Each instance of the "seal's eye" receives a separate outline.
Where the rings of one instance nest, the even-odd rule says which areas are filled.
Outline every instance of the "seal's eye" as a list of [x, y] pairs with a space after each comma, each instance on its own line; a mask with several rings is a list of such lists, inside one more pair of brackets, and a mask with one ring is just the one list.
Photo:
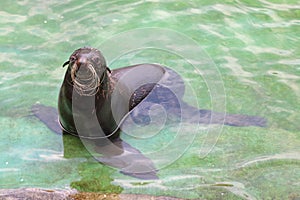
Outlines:
[[71, 56], [69, 60], [70, 60], [71, 63], [75, 62], [76, 58], [75, 56]]

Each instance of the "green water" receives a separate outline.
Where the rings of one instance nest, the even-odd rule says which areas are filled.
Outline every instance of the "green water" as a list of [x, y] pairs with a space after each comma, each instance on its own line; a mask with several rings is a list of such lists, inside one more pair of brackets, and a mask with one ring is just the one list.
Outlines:
[[[66, 188], [73, 187], [83, 190], [97, 191], [97, 190], [158, 195], [167, 195], [185, 198], [222, 199], [300, 199], [300, 193], [300, 62], [300, 3], [294, 0], [276, 1], [259, 0], [235, 1], [231, 0], [221, 1], [140, 1], [45, 1], [39, 0], [25, 1], [14, 1], [2, 0], [0, 11], [0, 121], [1, 128], [0, 141], [0, 188], [32, 187], [55, 188]], [[201, 157], [199, 152], [206, 135], [199, 131], [192, 144], [182, 156], [170, 165], [160, 170], [158, 174], [160, 180], [145, 182], [120, 174], [118, 171], [98, 164], [75, 147], [74, 153], [63, 157], [63, 152], [75, 146], [63, 146], [62, 137], [53, 133], [39, 121], [30, 115], [30, 106], [37, 102], [55, 107], [57, 103], [59, 89], [65, 70], [61, 66], [75, 49], [84, 46], [98, 47], [114, 35], [129, 30], [148, 27], [165, 28], [176, 31], [195, 41], [211, 59], [221, 74], [226, 96], [226, 112], [262, 116], [269, 120], [267, 128], [251, 127], [222, 127], [222, 133], [212, 151], [205, 158]], [[116, 68], [134, 62], [157, 62], [171, 66], [178, 71], [191, 86], [195, 93], [193, 97], [186, 95], [185, 100], [189, 102], [196, 100], [201, 108], [211, 109], [211, 98], [204, 81], [188, 64], [182, 69], [183, 58], [162, 53], [158, 49], [141, 52], [137, 51], [114, 61], [111, 67]], [[143, 152], [156, 147], [155, 143], [137, 142], [124, 134], [124, 139]], [[165, 126], [160, 141], [168, 141], [174, 131], [172, 126]], [[199, 126], [185, 123], [181, 131], [187, 137]], [[103, 180], [105, 187], [96, 187], [95, 183], [101, 185], [101, 173], [109, 174]], [[206, 130], [208, 126], [202, 125], [199, 130]], [[181, 48], [176, 42], [174, 48]], [[97, 173], [94, 180], [92, 174]]]

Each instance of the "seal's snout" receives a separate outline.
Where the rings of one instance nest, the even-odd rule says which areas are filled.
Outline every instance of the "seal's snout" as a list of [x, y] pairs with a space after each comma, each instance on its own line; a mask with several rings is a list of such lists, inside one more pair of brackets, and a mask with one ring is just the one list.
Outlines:
[[69, 74], [73, 85], [75, 90], [81, 95], [87, 96], [94, 95], [98, 91], [101, 84], [107, 76], [106, 71], [110, 71], [106, 66], [106, 62], [103, 56], [100, 51], [94, 48], [87, 47], [83, 47], [73, 52], [68, 61], [63, 64], [62, 66], [69, 65]]
[[97, 73], [97, 71], [99, 71], [96, 65], [92, 61], [89, 55], [87, 54], [78, 54], [72, 62], [71, 75], [74, 82], [75, 77], [76, 78], [82, 81], [91, 80], [93, 79], [93, 76], [99, 76]]
[[87, 58], [84, 56], [79, 56], [78, 58], [74, 59], [72, 67], [72, 70], [74, 74], [72, 75], [77, 76], [80, 74], [83, 75], [86, 73], [89, 73], [88, 66], [89, 65], [88, 62], [88, 58]]
[[82, 67], [83, 66], [87, 66], [88, 60], [88, 58], [84, 55], [80, 56], [76, 59], [76, 61], [75, 62], [78, 68]]

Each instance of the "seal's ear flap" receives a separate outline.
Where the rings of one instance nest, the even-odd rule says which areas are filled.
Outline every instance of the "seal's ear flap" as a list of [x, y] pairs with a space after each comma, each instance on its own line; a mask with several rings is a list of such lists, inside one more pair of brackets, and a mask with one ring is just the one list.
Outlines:
[[107, 66], [106, 68], [109, 73], [111, 73], [111, 71]]
[[64, 67], [70, 63], [70, 61], [66, 61], [63, 65], [62, 67]]

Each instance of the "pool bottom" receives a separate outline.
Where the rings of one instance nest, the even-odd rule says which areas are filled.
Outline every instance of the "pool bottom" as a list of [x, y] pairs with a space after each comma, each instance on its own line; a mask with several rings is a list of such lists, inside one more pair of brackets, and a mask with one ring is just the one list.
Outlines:
[[160, 196], [141, 195], [133, 194], [108, 194], [88, 192], [79, 192], [73, 189], [59, 190], [46, 189], [34, 188], [21, 188], [19, 189], [0, 189], [0, 199], [8, 199], [12, 200], [23, 199], [29, 199], [42, 200], [46, 199], [59, 200], [81, 200], [79, 199], [92, 200], [94, 199], [103, 200], [140, 200], [183, 200], [179, 198]]

